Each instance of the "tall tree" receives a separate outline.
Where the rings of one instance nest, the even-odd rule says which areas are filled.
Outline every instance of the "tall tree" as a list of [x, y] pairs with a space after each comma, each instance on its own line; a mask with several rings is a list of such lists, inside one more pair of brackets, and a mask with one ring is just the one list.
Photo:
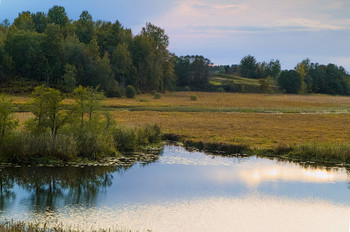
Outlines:
[[44, 61], [44, 73], [46, 81], [47, 86], [50, 86], [51, 83], [57, 83], [62, 75], [63, 67], [64, 55], [63, 44], [64, 40], [63, 39], [63, 35], [60, 26], [55, 24], [49, 24], [45, 30], [45, 37], [42, 44], [44, 55], [45, 56]]
[[249, 78], [257, 78], [257, 64], [256, 60], [254, 56], [249, 55], [244, 57], [243, 57], [241, 61], [240, 60], [239, 71], [241, 75], [241, 76]]
[[166, 75], [172, 75], [172, 65], [164, 65], [168, 62], [172, 62], [175, 60], [171, 59], [171, 55], [167, 49], [169, 42], [169, 37], [165, 33], [164, 29], [158, 27], [148, 22], [145, 27], [142, 28], [141, 34], [150, 37], [154, 42], [155, 48], [153, 48], [155, 54], [152, 66], [153, 66], [152, 71], [152, 77], [150, 81], [152, 86], [154, 86], [157, 91], [159, 90], [162, 91], [164, 90], [164, 85], [165, 79], [169, 79], [172, 77]]
[[35, 26], [36, 31], [39, 33], [43, 33], [45, 30], [48, 24], [49, 19], [48, 19], [47, 15], [43, 12], [38, 12], [34, 14], [33, 12], [31, 15], [31, 17]]
[[111, 56], [111, 60], [112, 68], [116, 80], [124, 87], [128, 85], [138, 86], [137, 85], [135, 75], [136, 70], [135, 69], [132, 58], [131, 53], [127, 44], [125, 43], [120, 43], [115, 49], [112, 54]]
[[80, 16], [79, 20], [74, 24], [76, 24], [76, 28], [75, 32], [81, 42], [87, 44], [93, 39], [95, 31], [94, 24], [92, 17], [88, 12], [89, 11], [83, 11]]
[[35, 25], [32, 19], [31, 15], [29, 11], [27, 11], [19, 14], [18, 16], [14, 21], [13, 25], [14, 25], [20, 30], [25, 30], [34, 31], [35, 29]]
[[64, 7], [55, 5], [50, 10], [49, 8], [48, 15], [49, 23], [53, 23], [59, 25], [63, 27], [69, 22], [69, 20]]
[[267, 65], [266, 69], [267, 75], [272, 77], [276, 80], [277, 80], [279, 75], [281, 71], [281, 65], [279, 60], [278, 59], [276, 60], [271, 60]]
[[298, 72], [297, 72], [294, 70], [284, 70], [286, 71], [282, 71], [279, 77], [278, 82], [279, 85], [281, 89], [285, 91], [287, 93], [297, 93], [300, 91], [302, 84], [302, 79]]
[[209, 82], [209, 65], [211, 64], [210, 60], [201, 56], [184, 56], [176, 58], [175, 69], [175, 73], [177, 77], [177, 84], [180, 86], [188, 86], [194, 89], [205, 89]]

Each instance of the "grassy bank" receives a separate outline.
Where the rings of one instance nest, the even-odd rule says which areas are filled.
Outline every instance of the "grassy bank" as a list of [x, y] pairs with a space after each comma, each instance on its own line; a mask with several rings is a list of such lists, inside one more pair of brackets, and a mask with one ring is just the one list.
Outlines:
[[[138, 127], [148, 123], [159, 125], [165, 134], [175, 135], [193, 146], [211, 151], [229, 150], [238, 148], [255, 154], [276, 156], [302, 160], [323, 160], [329, 162], [348, 162], [347, 153], [349, 149], [347, 145], [350, 140], [350, 98], [342, 96], [314, 95], [278, 95], [256, 94], [220, 93], [184, 92], [175, 92], [162, 95], [160, 99], [156, 99], [151, 95], [140, 95], [135, 99], [104, 99], [101, 106], [110, 111], [112, 117], [121, 125]], [[33, 116], [29, 113], [17, 113], [16, 118], [23, 121]], [[18, 97], [13, 100], [19, 104], [25, 104], [29, 99], [25, 97]], [[65, 99], [63, 104], [70, 105], [75, 101], [71, 99]], [[194, 94], [198, 97], [196, 101], [191, 101], [190, 96]]]

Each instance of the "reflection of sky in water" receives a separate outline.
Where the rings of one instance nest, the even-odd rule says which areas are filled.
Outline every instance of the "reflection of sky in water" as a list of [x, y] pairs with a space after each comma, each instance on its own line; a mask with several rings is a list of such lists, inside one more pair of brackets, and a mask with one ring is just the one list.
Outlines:
[[232, 227], [237, 231], [345, 231], [349, 223], [350, 209], [350, 191], [348, 187], [348, 177], [344, 169], [334, 170], [328, 170], [320, 168], [303, 168], [297, 165], [253, 157], [242, 158], [215, 157], [197, 152], [190, 153], [179, 147], [166, 146], [162, 155], [158, 161], [147, 166], [136, 165], [122, 173], [114, 172], [112, 185], [99, 193], [95, 203], [87, 205], [72, 205], [62, 200], [57, 202], [57, 210], [44, 212], [28, 213], [30, 203], [28, 199], [28, 192], [17, 187], [16, 203], [2, 215], [8, 218], [35, 220], [58, 220], [71, 225], [79, 224], [87, 229], [95, 226], [112, 227], [117, 224], [122, 227], [136, 230], [149, 229], [153, 231], [232, 231]]
[[[53, 215], [53, 223], [57, 219], [64, 222], [69, 225], [79, 225], [72, 228], [87, 229], [94, 229], [107, 227], [118, 229], [130, 229], [136, 231], [147, 231], [151, 228], [154, 232], [158, 231], [177, 232], [181, 231], [208, 232], [218, 231], [223, 232], [239, 231], [270, 232], [313, 232], [347, 231], [349, 221], [350, 211], [349, 207], [339, 205], [335, 205], [325, 201], [308, 199], [304, 200], [293, 200], [286, 198], [282, 198], [257, 195], [252, 195], [239, 198], [212, 197], [187, 200], [164, 202], [157, 204], [145, 204], [133, 205], [122, 207], [107, 207], [84, 210], [80, 208], [65, 208]], [[43, 214], [37, 216], [37, 220], [42, 220]]]

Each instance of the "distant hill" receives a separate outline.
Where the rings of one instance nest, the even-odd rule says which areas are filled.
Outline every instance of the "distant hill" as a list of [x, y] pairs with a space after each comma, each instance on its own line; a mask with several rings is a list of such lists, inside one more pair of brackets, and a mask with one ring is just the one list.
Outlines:
[[263, 82], [265, 83], [261, 83], [261, 80], [241, 77], [235, 75], [219, 74], [211, 76], [209, 82], [212, 89], [216, 89], [223, 88], [227, 92], [236, 92], [259, 93], [276, 93], [280, 92], [277, 83], [272, 79], [264, 79]]

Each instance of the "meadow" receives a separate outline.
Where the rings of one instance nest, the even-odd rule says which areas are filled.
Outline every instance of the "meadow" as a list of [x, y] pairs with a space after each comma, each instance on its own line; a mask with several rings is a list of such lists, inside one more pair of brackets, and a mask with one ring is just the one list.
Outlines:
[[[350, 141], [350, 97], [340, 96], [318, 95], [257, 94], [229, 93], [180, 92], [169, 92], [162, 95], [160, 99], [155, 99], [151, 94], [138, 95], [135, 99], [119, 98], [109, 98], [103, 102], [104, 109], [110, 111], [118, 123], [136, 126], [152, 123], [156, 123], [160, 125], [164, 133], [178, 136], [183, 141], [247, 146], [248, 150], [272, 151], [279, 151], [283, 148], [288, 148], [287, 151], [305, 151], [306, 147], [316, 149], [314, 144], [319, 144], [323, 146], [342, 146], [345, 150], [346, 156], [348, 156], [346, 144]], [[30, 113], [24, 112], [19, 112], [15, 115], [22, 122], [31, 117]], [[30, 99], [25, 97], [13, 97], [15, 103], [22, 105]], [[196, 101], [189, 100], [191, 95], [197, 95]], [[71, 104], [73, 100], [67, 99], [64, 104]]]

